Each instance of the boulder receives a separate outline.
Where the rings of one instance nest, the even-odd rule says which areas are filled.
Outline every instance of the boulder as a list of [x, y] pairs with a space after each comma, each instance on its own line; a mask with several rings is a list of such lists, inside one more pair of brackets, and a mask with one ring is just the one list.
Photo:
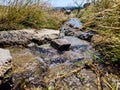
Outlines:
[[20, 30], [6, 31], [1, 31], [0, 34], [0, 47], [7, 46], [17, 45], [21, 45], [26, 46], [26, 45], [31, 43], [32, 42], [36, 43], [41, 45], [42, 44], [46, 42], [47, 41], [58, 38], [59, 32], [58, 30], [47, 29], [37, 30], [32, 29], [30, 30]]
[[1, 49], [0, 47], [0, 77], [4, 77], [4, 73], [5, 75], [7, 71], [8, 72], [12, 67], [11, 60], [12, 60], [12, 56], [10, 55], [10, 51], [9, 50]]
[[51, 46], [61, 51], [64, 51], [69, 50], [71, 44], [68, 40], [64, 39], [56, 39], [51, 42]]
[[57, 39], [59, 35], [59, 30], [46, 29], [42, 29], [42, 30], [35, 31], [37, 32], [33, 35], [32, 42], [39, 44], [39, 45], [44, 44], [49, 41], [54, 40], [52, 39]]
[[15, 30], [17, 31], [14, 30], [12, 31], [1, 31], [0, 34], [0, 46], [4, 46], [8, 45], [6, 46], [19, 45], [24, 45], [30, 42], [30, 39], [32, 39], [32, 37], [34, 34], [35, 33], [34, 30]]

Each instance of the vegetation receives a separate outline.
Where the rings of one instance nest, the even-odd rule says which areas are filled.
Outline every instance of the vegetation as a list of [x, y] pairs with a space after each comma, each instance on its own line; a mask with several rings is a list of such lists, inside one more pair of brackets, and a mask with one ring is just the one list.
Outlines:
[[115, 62], [119, 63], [120, 59], [120, 4], [119, 0], [99, 0], [95, 3], [94, 3], [85, 9], [80, 11], [82, 12], [79, 15], [80, 19], [85, 23], [84, 26], [86, 30], [93, 30], [97, 32], [99, 34], [97, 35], [93, 38], [93, 42], [94, 46], [101, 54], [103, 58], [103, 60], [106, 60], [105, 63], [111, 63]]
[[[40, 2], [40, 0], [24, 0], [26, 1], [22, 0], [9, 0], [9, 4], [8, 2], [7, 6], [0, 6], [0, 30], [13, 30], [13, 29], [15, 30], [25, 28], [33, 28], [37, 29], [46, 28], [52, 28], [57, 29], [60, 25], [60, 23], [64, 20], [65, 20], [64, 14], [60, 12], [54, 12], [48, 4]], [[8, 0], [4, 0], [6, 1]]]

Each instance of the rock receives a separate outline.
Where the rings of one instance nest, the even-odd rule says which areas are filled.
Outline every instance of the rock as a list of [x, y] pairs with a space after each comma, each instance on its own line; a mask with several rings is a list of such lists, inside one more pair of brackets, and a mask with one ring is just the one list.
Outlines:
[[35, 33], [34, 30], [15, 30], [17, 31], [12, 30], [14, 31], [1, 31], [0, 34], [0, 46], [4, 46], [9, 45], [9, 46], [16, 45], [24, 45], [29, 43], [31, 41], [29, 40], [33, 38], [32, 37], [34, 34]]
[[[10, 72], [9, 71], [12, 69], [12, 62], [11, 61], [12, 60], [12, 56], [10, 54], [9, 50], [2, 49], [0, 48], [0, 81], [1, 83], [0, 84], [2, 84], [2, 82], [6, 82], [4, 80], [6, 77], [7, 76], [7, 78], [10, 78], [11, 77], [9, 74]], [[7, 75], [8, 75], [8, 76]], [[7, 81], [7, 80], [6, 81]]]
[[82, 27], [82, 23], [80, 22], [79, 18], [71, 18], [69, 21], [65, 22], [64, 26], [65, 25], [66, 26], [67, 25], [73, 28], [80, 29], [78, 28]]
[[64, 29], [65, 36], [76, 36], [77, 34], [77, 33], [76, 29], [74, 29], [68, 26], [64, 26], [63, 25]]
[[83, 40], [86, 40], [90, 42], [93, 36], [94, 34], [95, 36], [95, 32], [91, 31], [87, 31], [89, 32], [79, 32], [79, 35], [78, 33], [77, 37]]
[[59, 30], [45, 29], [41, 29], [43, 30], [37, 31], [36, 32], [33, 37], [32, 40], [33, 42], [39, 44], [39, 45], [47, 43], [49, 41], [54, 40], [52, 39], [57, 39], [59, 35]]
[[37, 31], [33, 29], [29, 30], [18, 30], [14, 31], [16, 30], [10, 31], [1, 31], [0, 34], [0, 45], [1, 47], [5, 46], [20, 45], [26, 46], [27, 45], [31, 43], [32, 42], [36, 43], [41, 45], [42, 44], [46, 42], [47, 41], [58, 38], [59, 32], [58, 30], [46, 29], [39, 30]]
[[61, 51], [65, 51], [70, 49], [69, 48], [71, 44], [68, 40], [64, 39], [56, 39], [51, 42], [51, 46]]

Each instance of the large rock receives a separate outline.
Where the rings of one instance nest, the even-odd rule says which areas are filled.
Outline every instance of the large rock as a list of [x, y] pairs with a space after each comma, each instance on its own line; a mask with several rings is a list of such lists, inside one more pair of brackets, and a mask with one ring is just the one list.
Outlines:
[[52, 46], [57, 49], [61, 51], [64, 51], [69, 50], [71, 44], [68, 40], [64, 39], [56, 39], [51, 42], [51, 46]]
[[45, 29], [40, 30], [36, 31], [36, 32], [33, 36], [32, 40], [35, 44], [36, 43], [40, 45], [45, 43], [54, 39], [57, 39], [59, 35], [59, 30]]
[[3, 77], [6, 72], [10, 69], [11, 69], [12, 65], [11, 63], [12, 57], [10, 54], [9, 50], [1, 49], [0, 47], [0, 77]]
[[16, 30], [10, 31], [1, 31], [0, 34], [0, 44], [1, 48], [3, 46], [9, 45], [7, 46], [18, 45], [22, 45], [26, 46], [28, 44], [32, 42], [39, 44], [43, 44], [46, 40], [50, 40], [53, 39], [58, 38], [59, 32], [58, 30], [54, 30], [48, 29], [36, 30], [33, 29], [29, 30], [18, 30], [14, 31]]
[[30, 39], [32, 39], [32, 37], [34, 34], [35, 33], [34, 30], [21, 30], [13, 31], [15, 30], [11, 31], [1, 31], [0, 34], [0, 46], [11, 45], [24, 45], [30, 42]]

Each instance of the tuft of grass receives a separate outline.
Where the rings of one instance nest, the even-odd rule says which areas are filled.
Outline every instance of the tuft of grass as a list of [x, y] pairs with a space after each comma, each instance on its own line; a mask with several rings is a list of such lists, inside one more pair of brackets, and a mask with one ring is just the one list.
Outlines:
[[119, 0], [98, 0], [95, 4], [91, 4], [87, 9], [81, 10], [81, 14], [79, 15], [82, 22], [84, 22], [86, 27], [85, 28], [86, 30], [90, 30], [91, 29], [97, 32], [99, 34], [93, 38], [93, 44], [97, 51], [98, 50], [100, 52], [103, 58], [102, 58], [105, 62], [110, 63], [116, 62], [119, 63], [120, 59], [120, 4]]
[[9, 0], [9, 4], [6, 6], [0, 6], [0, 30], [11, 30], [15, 29], [14, 30], [26, 28], [33, 28], [37, 29], [46, 28], [50, 28], [57, 29], [60, 25], [61, 21], [65, 19], [64, 17], [63, 19], [63, 13], [53, 11], [51, 7], [47, 4], [45, 4], [39, 0]]

